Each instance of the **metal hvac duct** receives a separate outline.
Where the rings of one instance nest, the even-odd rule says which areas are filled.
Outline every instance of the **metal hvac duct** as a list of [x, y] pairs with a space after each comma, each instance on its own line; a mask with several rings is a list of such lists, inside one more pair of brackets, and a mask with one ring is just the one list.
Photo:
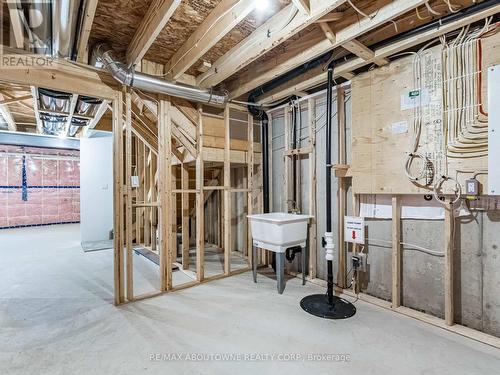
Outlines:
[[75, 36], [77, 27], [81, 0], [59, 0], [55, 1], [52, 1], [52, 55], [55, 57], [59, 57], [72, 58], [74, 53]]
[[132, 69], [128, 69], [125, 65], [114, 58], [112, 50], [104, 44], [99, 44], [94, 50], [94, 60], [101, 62], [117, 81], [124, 85], [148, 92], [160, 94], [164, 94], [192, 101], [218, 106], [224, 106], [228, 101], [228, 94], [215, 93], [210, 89], [203, 89], [193, 86], [169, 82], [154, 76], [136, 72]]

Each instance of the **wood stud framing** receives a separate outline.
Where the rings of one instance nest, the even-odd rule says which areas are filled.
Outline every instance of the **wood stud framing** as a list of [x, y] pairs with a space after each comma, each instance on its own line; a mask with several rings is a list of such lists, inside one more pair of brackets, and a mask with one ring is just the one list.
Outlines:
[[[344, 228], [344, 220], [346, 212], [347, 198], [346, 190], [347, 182], [345, 177], [339, 177], [337, 181], [338, 187], [337, 193], [338, 207], [338, 216], [337, 220], [339, 229], [337, 233], [337, 258], [338, 264], [337, 285], [344, 287], [346, 286], [346, 258], [347, 254], [343, 228]], [[346, 131], [345, 94], [344, 88], [337, 86], [337, 93], [336, 97], [337, 107], [338, 135], [338, 163], [342, 165], [346, 163]]]
[[316, 278], [317, 272], [317, 220], [316, 215], [317, 211], [316, 206], [316, 187], [317, 183], [316, 172], [316, 99], [309, 98], [308, 103], [309, 147], [311, 147], [311, 151], [309, 155], [309, 204], [308, 214], [314, 217], [310, 218], [309, 233], [309, 278]]
[[[232, 239], [232, 193], [244, 193], [248, 215], [260, 210], [262, 205], [260, 145], [254, 145], [254, 120], [249, 113], [247, 119], [247, 142], [231, 138], [231, 111], [243, 108], [227, 104], [223, 116], [206, 113], [200, 104], [197, 109], [188, 101], [162, 96], [158, 98], [158, 104], [116, 84], [106, 72], [62, 61], [49, 69], [0, 70], [0, 81], [30, 85], [38, 130], [41, 126], [36, 87], [45, 87], [61, 91], [74, 89], [67, 124], [68, 130], [79, 95], [100, 97], [103, 102], [88, 129], [95, 127], [111, 104], [112, 108], [114, 188], [114, 303], [119, 304], [144, 298], [134, 295], [134, 246], [143, 245], [159, 253], [160, 292], [176, 290], [245, 271], [231, 271]], [[368, 48], [358, 38], [425, 3], [425, 0], [396, 0], [383, 5], [371, 18], [363, 18], [338, 31], [330, 22], [340, 21], [344, 14], [335, 10], [346, 1], [294, 0], [215, 61], [206, 63], [202, 73], [191, 77], [192, 82], [204, 87], [214, 87], [311, 24], [318, 24], [284, 53], [266, 61], [256, 69], [249, 69], [236, 80], [227, 82], [231, 98], [238, 97], [310, 60], [340, 46], [357, 56], [336, 66], [334, 75], [352, 79], [356, 70], [368, 64], [386, 65], [390, 56], [476, 21], [500, 12], [500, 5], [423, 32], [374, 49]], [[404, 307], [402, 292], [401, 195], [393, 195], [392, 203], [392, 300], [388, 308], [463, 334], [464, 327], [454, 325], [454, 297], [453, 279], [455, 220], [452, 204], [447, 204], [444, 223], [444, 320], [433, 318]], [[175, 81], [185, 79], [185, 73], [254, 9], [253, 0], [222, 0], [164, 65], [158, 63], [154, 74], [166, 74]], [[311, 97], [307, 99], [308, 111], [309, 144], [299, 149], [290, 149], [290, 107], [284, 107], [285, 147], [284, 157], [285, 193], [285, 210], [291, 210], [291, 159], [308, 157], [309, 181], [308, 214], [316, 216], [316, 99]], [[338, 136], [338, 164], [335, 170], [338, 183], [338, 259], [337, 285], [345, 288], [347, 249], [342, 228], [347, 208], [349, 180], [346, 147], [346, 124], [344, 90], [340, 86], [337, 90]], [[126, 49], [126, 62], [129, 67], [139, 65], [146, 70], [147, 63], [143, 58], [180, 4], [182, 0], [153, 0]], [[307, 96], [307, 90], [325, 82], [323, 67], [318, 67], [263, 95], [262, 102], [267, 103], [298, 93]], [[182, 240], [182, 270], [189, 271], [193, 261], [190, 257], [190, 223], [195, 224], [196, 280], [180, 287], [173, 286], [172, 267], [177, 264], [176, 249], [178, 223]], [[88, 62], [88, 44], [99, 0], [87, 0], [77, 47], [77, 62]], [[222, 247], [224, 251], [224, 274], [205, 278], [205, 240]], [[317, 221], [313, 217], [309, 230], [309, 280], [317, 277]], [[16, 9], [10, 7], [14, 42], [19, 49], [25, 44], [22, 22]], [[0, 109], [11, 130], [16, 130], [8, 106], [30, 98], [26, 96], [6, 99], [1, 95]], [[247, 167], [244, 183], [232, 188], [231, 167]], [[247, 259], [251, 262], [252, 237], [247, 220], [245, 242]], [[352, 194], [352, 215], [359, 215], [360, 196]], [[269, 165], [272, 172], [272, 114], [269, 126]], [[223, 124], [223, 137], [210, 134], [217, 121]], [[293, 12], [297, 12], [283, 28], [270, 32], [274, 26], [289, 18]], [[215, 231], [205, 219], [207, 213], [220, 225]], [[257, 261], [267, 265], [270, 255], [261, 251]], [[132, 175], [140, 176], [140, 188], [132, 188]], [[190, 187], [190, 172], [195, 178], [195, 189]], [[360, 292], [360, 283], [356, 277], [354, 292]], [[354, 245], [351, 250], [356, 254], [361, 247]], [[179, 214], [176, 194], [180, 194]], [[194, 208], [189, 203], [195, 194]], [[207, 204], [213, 199], [217, 206]], [[180, 175], [180, 190], [176, 185]], [[489, 341], [479, 334], [481, 341]], [[270, 179], [272, 198], [272, 173]]]
[[196, 159], [196, 240], [196, 268], [197, 280], [201, 282], [204, 278], [205, 248], [205, 243], [204, 238], [205, 234], [204, 227], [204, 215], [205, 217], [204, 208], [205, 204], [204, 195], [204, 172], [203, 149], [204, 137], [203, 114], [201, 105], [198, 106], [198, 139], [197, 143], [198, 147], [198, 155]]
[[401, 283], [402, 279], [402, 260], [401, 237], [401, 200], [400, 196], [393, 196], [392, 199], [392, 306], [396, 308], [402, 305], [402, 287]]
[[224, 272], [227, 276], [230, 271], [231, 240], [231, 221], [232, 217], [231, 212], [231, 198], [230, 194], [231, 184], [231, 171], [230, 148], [230, 107], [226, 105], [224, 112], [224, 185]]
[[144, 18], [136, 32], [127, 50], [127, 64], [130, 66], [135, 65], [140, 62], [146, 53], [179, 5], [182, 0], [153, 0]]

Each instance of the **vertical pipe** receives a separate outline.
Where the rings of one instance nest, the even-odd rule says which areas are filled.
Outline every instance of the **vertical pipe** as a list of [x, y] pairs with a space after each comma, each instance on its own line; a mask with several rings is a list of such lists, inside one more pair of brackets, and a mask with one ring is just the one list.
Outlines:
[[[327, 78], [327, 108], [326, 131], [326, 174], [325, 178], [326, 186], [326, 232], [331, 233], [332, 229], [331, 210], [332, 212], [331, 181], [331, 171], [332, 167], [331, 160], [331, 144], [332, 110], [332, 100], [333, 78], [333, 63], [330, 63], [328, 67]], [[327, 289], [328, 303], [333, 304], [333, 261], [327, 259]]]

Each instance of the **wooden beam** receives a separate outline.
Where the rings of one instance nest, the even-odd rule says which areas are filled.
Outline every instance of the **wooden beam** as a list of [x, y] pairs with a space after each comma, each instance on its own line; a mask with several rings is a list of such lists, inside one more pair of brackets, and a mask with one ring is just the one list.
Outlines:
[[114, 296], [115, 304], [118, 305], [125, 302], [124, 273], [123, 244], [123, 237], [124, 233], [123, 222], [123, 198], [122, 183], [123, 159], [122, 155], [123, 139], [123, 95], [120, 90], [113, 101], [113, 202], [113, 217], [114, 251]]
[[[292, 208], [290, 197], [291, 197], [292, 193], [291, 193], [293, 185], [291, 182], [291, 158], [285, 156], [284, 161], [284, 194], [285, 202], [284, 200], [285, 208], [286, 212], [290, 212]], [[284, 128], [285, 132], [284, 137], [285, 142], [284, 149], [284, 153], [287, 153], [290, 149], [290, 118], [289, 114], [290, 110], [289, 106], [284, 108]]]
[[59, 91], [70, 91], [76, 94], [106, 99], [110, 100], [114, 100], [116, 86], [116, 81], [106, 72], [98, 69], [90, 68], [86, 68], [69, 63], [63, 60], [44, 58], [47, 63], [47, 67], [38, 69], [0, 69], [0, 81], [35, 87], [42, 87]]
[[345, 15], [344, 12], [342, 12], [334, 11], [327, 14], [316, 21], [316, 23], [321, 23], [326, 22], [326, 23], [338, 21], [342, 19]]
[[126, 59], [128, 66], [132, 66], [140, 62], [165, 26], [182, 0], [153, 0], [135, 34], [131, 41], [126, 53]]
[[132, 170], [132, 141], [131, 96], [130, 92], [128, 90], [125, 94], [125, 148], [124, 152], [125, 160], [125, 180], [124, 184], [125, 190], [125, 231], [126, 253], [126, 280], [127, 290], [126, 292], [128, 301], [133, 301], [134, 297], [133, 286], [133, 278], [134, 274], [133, 265], [133, 237], [132, 204], [132, 188], [131, 184]]
[[78, 39], [77, 52], [77, 61], [81, 63], [87, 63], [89, 54], [88, 47], [88, 43], [90, 34], [94, 20], [95, 15], [98, 3], [98, 0], [86, 0], [83, 18], [83, 23], [81, 28], [81, 32]]
[[197, 280], [200, 282], [204, 280], [204, 264], [205, 262], [204, 257], [205, 253], [204, 224], [204, 189], [203, 191], [204, 183], [204, 159], [203, 155], [204, 151], [204, 131], [202, 111], [201, 103], [198, 107], [197, 147], [196, 170], [196, 191], [197, 189], [196, 198], [196, 266]]
[[3, 97], [0, 93], [0, 105], [4, 105], [9, 104], [16, 103], [30, 99], [32, 99], [32, 95], [28, 95], [17, 97], [12, 97], [8, 99], [3, 98]]
[[236, 72], [262, 56], [267, 52], [316, 21], [345, 2], [345, 0], [324, 0], [317, 3], [315, 7], [311, 10], [311, 14], [300, 13], [294, 14], [296, 11], [295, 5], [291, 4], [287, 6], [254, 31], [251, 35], [246, 38], [213, 63], [212, 67], [205, 72], [197, 77], [197, 83], [205, 87], [211, 87], [221, 82]]
[[174, 122], [174, 126], [172, 126], [172, 134], [178, 141], [189, 153], [195, 159], [197, 155], [197, 151], [195, 147], [190, 141], [179, 129], [175, 123]]
[[160, 291], [166, 291], [172, 289], [171, 234], [171, 152], [171, 130], [172, 124], [170, 114], [171, 105], [169, 99], [162, 96], [159, 101], [158, 117], [158, 199], [160, 249], [159, 253], [160, 271]]
[[[190, 240], [189, 235], [189, 193], [183, 192], [181, 196], [181, 210], [182, 232], [182, 268], [187, 271], [189, 268], [190, 257], [189, 256], [189, 244]], [[189, 174], [188, 165], [182, 162], [181, 169], [181, 189], [185, 190], [189, 189]]]
[[[344, 223], [347, 206], [347, 188], [346, 180], [340, 177], [337, 181], [338, 217], [338, 243], [337, 245], [338, 265], [337, 284], [342, 287], [345, 287], [346, 283], [346, 256], [347, 258], [344, 234]], [[345, 90], [341, 87], [337, 85], [337, 90], [336, 100], [337, 104], [338, 144], [338, 162], [343, 165], [346, 161], [346, 124], [345, 101]]]
[[18, 0], [7, 0], [6, 2], [8, 6], [9, 13], [10, 19], [10, 24], [14, 37], [16, 48], [20, 49], [24, 49], [24, 29], [23, 22], [21, 18], [22, 11], [20, 1]]
[[70, 103], [70, 107], [68, 113], [67, 120], [65, 125], [65, 129], [64, 131], [66, 136], [70, 135], [69, 134], [70, 127], [73, 117], [76, 106], [78, 100], [78, 96], [77, 94], [73, 94]]
[[317, 226], [317, 222], [316, 213], [317, 213], [316, 196], [317, 181], [316, 172], [316, 100], [311, 97], [308, 101], [308, 117], [309, 145], [312, 149], [311, 154], [309, 154], [309, 185], [310, 189], [309, 194], [309, 215], [313, 216], [310, 220], [309, 231], [309, 278], [315, 278], [317, 273], [317, 234], [316, 230]]
[[356, 39], [351, 40], [346, 42], [342, 44], [342, 47], [359, 57], [360, 57], [366, 61], [374, 59], [373, 60], [377, 65], [382, 66], [388, 64], [389, 60], [385, 58], [375, 58], [375, 52], [369, 48], [364, 45]]
[[336, 38], [334, 31], [331, 28], [328, 23], [324, 22], [318, 24], [325, 36], [332, 44], [332, 45], [335, 44]]
[[444, 255], [445, 253], [444, 276], [445, 322], [446, 325], [450, 326], [454, 324], [454, 287], [453, 283], [454, 247], [454, 236], [455, 218], [453, 204], [448, 200], [445, 209], [444, 232]]
[[402, 262], [401, 239], [401, 196], [393, 196], [392, 199], [392, 307], [397, 308], [401, 305], [402, 291], [402, 287], [401, 283], [402, 279]]
[[109, 102], [108, 100], [103, 100], [98, 109], [94, 117], [89, 123], [89, 124], [84, 130], [83, 136], [87, 136], [91, 130], [95, 128], [103, 116], [106, 112], [108, 108]]
[[292, 0], [292, 2], [299, 11], [306, 14], [310, 14], [311, 10], [311, 7], [310, 0]]
[[[500, 11], [500, 5], [496, 5], [472, 15], [467, 16], [452, 22], [443, 25], [439, 25], [422, 33], [405, 38], [391, 44], [378, 48], [374, 50], [375, 54], [374, 58], [385, 58], [408, 49], [475, 22], [496, 14]], [[326, 75], [321, 66], [312, 70], [270, 91], [258, 99], [260, 103], [267, 103], [282, 99], [289, 96], [292, 92], [306, 90], [326, 83]], [[368, 64], [374, 63], [373, 59], [367, 61], [359, 57], [337, 65], [335, 71], [335, 77], [342, 76], [362, 67]]]
[[[247, 196], [247, 215], [252, 215], [253, 211], [253, 197], [254, 189], [253, 185], [254, 175], [254, 164], [253, 159], [254, 155], [254, 151], [253, 147], [250, 147], [248, 158], [247, 167], [247, 187], [248, 191]], [[247, 230], [247, 246], [246, 244], [247, 251], [247, 255], [249, 263], [252, 264], [253, 260], [253, 241], [250, 222], [247, 217], [245, 221]], [[248, 112], [247, 125], [247, 138], [249, 145], [253, 145], [254, 135], [254, 129], [253, 116]]]
[[5, 102], [10, 99], [5, 100], [2, 94], [0, 94], [0, 114], [8, 125], [8, 130], [11, 131], [15, 131], [17, 130], [17, 126], [8, 107], [5, 103]]
[[231, 170], [230, 147], [230, 108], [226, 105], [224, 112], [224, 247], [224, 272], [227, 276], [230, 272], [230, 268], [231, 240], [231, 201], [230, 197], [231, 179]]
[[179, 49], [165, 66], [165, 73], [169, 74], [172, 79], [176, 80], [193, 65], [209, 50], [250, 13], [255, 7], [255, 0], [222, 0], [214, 9], [197, 29]]
[[315, 33], [314, 30], [308, 35], [302, 37], [306, 46], [299, 49], [295, 46], [291, 47], [292, 51], [289, 53], [284, 53], [269, 61], [262, 64], [256, 69], [252, 69], [239, 79], [237, 83], [229, 88], [231, 98], [237, 97], [301, 65], [306, 61], [311, 60], [365, 33], [378, 27], [426, 2], [425, 0], [396, 0], [379, 9], [375, 16], [369, 19], [364, 18], [338, 31], [336, 34], [334, 45], [330, 40], [324, 39], [317, 42], [314, 38]]
[[33, 101], [33, 108], [36, 120], [37, 133], [42, 134], [43, 132], [43, 128], [40, 116], [39, 108], [38, 91], [37, 87], [33, 86], [30, 86], [30, 90], [32, 95]]

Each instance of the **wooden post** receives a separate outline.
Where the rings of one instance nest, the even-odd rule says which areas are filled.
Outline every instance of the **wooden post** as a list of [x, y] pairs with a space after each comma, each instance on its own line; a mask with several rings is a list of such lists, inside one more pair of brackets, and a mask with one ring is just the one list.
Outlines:
[[[189, 193], [183, 192], [181, 197], [182, 235], [182, 266], [184, 270], [189, 269]], [[189, 189], [189, 172], [187, 164], [182, 163], [181, 168], [181, 189], [185, 190]]]
[[396, 308], [401, 306], [401, 297], [402, 263], [401, 240], [401, 200], [400, 196], [393, 196], [392, 199], [392, 307]]
[[284, 146], [284, 178], [285, 210], [286, 212], [290, 212], [292, 207], [291, 201], [290, 200], [293, 183], [290, 183], [291, 171], [291, 162], [290, 158], [286, 154], [290, 147], [290, 129], [289, 108], [285, 106], [284, 111], [284, 127], [285, 131], [284, 138], [285, 145]]
[[199, 104], [198, 111], [197, 144], [196, 173], [196, 237], [196, 264], [197, 280], [201, 282], [204, 278], [204, 252], [205, 248], [204, 229], [204, 171], [203, 150], [204, 132], [203, 127], [202, 108]]
[[114, 258], [114, 300], [116, 305], [120, 304], [125, 302], [124, 283], [123, 234], [124, 236], [123, 215], [122, 177], [123, 169], [123, 132], [122, 128], [123, 120], [123, 95], [121, 91], [117, 91], [116, 97], [113, 101], [113, 167], [114, 171], [113, 198], [114, 202], [113, 207]]
[[[170, 253], [172, 264], [177, 262], [177, 193], [171, 193], [171, 251], [171, 255]], [[172, 190], [176, 190], [176, 169], [173, 167], [171, 167], [171, 186]]]
[[[360, 207], [358, 195], [353, 192], [353, 201], [352, 199], [353, 205], [353, 216], [359, 216]], [[354, 289], [355, 293], [359, 293], [360, 291], [359, 278], [359, 273], [356, 273], [356, 276], [354, 282]], [[352, 246], [352, 250], [353, 254], [359, 253], [358, 252], [359, 248], [358, 244], [353, 243]]]
[[125, 183], [126, 189], [126, 206], [125, 215], [126, 227], [125, 225], [126, 233], [126, 272], [127, 276], [126, 280], [127, 288], [127, 300], [132, 301], [134, 297], [133, 286], [133, 242], [132, 238], [133, 234], [132, 209], [132, 189], [131, 185], [132, 167], [132, 145], [131, 122], [131, 93], [127, 90], [125, 94], [126, 102], [126, 132], [125, 145], [126, 179]]
[[230, 150], [230, 108], [227, 104], [224, 111], [224, 274], [229, 276], [230, 270], [231, 238], [231, 200], [230, 193], [231, 183], [230, 179], [231, 175]]
[[[151, 155], [150, 173], [151, 191], [150, 198], [152, 202], [158, 202], [158, 176], [159, 178], [158, 169], [158, 157], [153, 152]], [[158, 215], [159, 208], [152, 208], [150, 212], [151, 228], [151, 250], [156, 251], [158, 246], [157, 241]]]
[[[346, 251], [344, 233], [344, 221], [346, 210], [346, 202], [347, 198], [346, 193], [346, 182], [344, 177], [342, 177], [337, 179], [338, 218], [337, 257], [338, 265], [337, 284], [343, 288], [346, 284]], [[341, 86], [337, 86], [337, 112], [338, 134], [338, 164], [346, 164], [346, 155], [345, 114], [345, 91]]]
[[317, 244], [316, 221], [316, 187], [317, 183], [316, 178], [316, 101], [312, 98], [308, 100], [308, 113], [309, 135], [309, 145], [311, 148], [311, 152], [309, 155], [309, 183], [310, 187], [309, 196], [309, 213], [312, 217], [310, 221], [309, 232], [309, 276], [311, 279], [316, 278], [317, 272]]
[[269, 204], [270, 212], [274, 211], [273, 207], [274, 203], [273, 198], [273, 178], [272, 174], [273, 168], [273, 134], [272, 132], [273, 116], [271, 112], [268, 116], [268, 167], [269, 189]]
[[[136, 201], [141, 201], [145, 202], [145, 172], [145, 155], [146, 149], [144, 143], [135, 136], [137, 146], [136, 150], [137, 154], [136, 164], [137, 164], [136, 168], [140, 183], [137, 192], [136, 197]], [[136, 240], [137, 244], [144, 243], [145, 213], [145, 208], [138, 208], [136, 211]]]
[[160, 249], [159, 253], [160, 273], [160, 291], [170, 290], [172, 286], [171, 225], [171, 142], [171, 105], [168, 98], [161, 97], [159, 101], [158, 116], [158, 200], [159, 226], [159, 237]]
[[[145, 152], [147, 149], [147, 156], [144, 160], [144, 169], [143, 167], [144, 176], [143, 201], [148, 203], [153, 202], [150, 200], [151, 196], [150, 194], [152, 187], [150, 175], [150, 164], [152, 161], [152, 154], [151, 150], [147, 147], [145, 147]], [[145, 246], [151, 246], [151, 218], [150, 213], [152, 210], [152, 208], [144, 208], [144, 242]]]
[[444, 284], [445, 304], [445, 323], [449, 326], [454, 325], [454, 297], [453, 272], [454, 250], [454, 229], [455, 221], [453, 203], [448, 201], [445, 209], [444, 232], [445, 237], [444, 240], [445, 251], [444, 278], [445, 286]]
[[[254, 162], [254, 129], [253, 116], [248, 112], [247, 125], [247, 138], [249, 147], [248, 151], [247, 170], [247, 186], [248, 190], [247, 197], [247, 214], [252, 216], [253, 210], [253, 196]], [[247, 219], [247, 255], [249, 263], [252, 264], [253, 244], [251, 229], [250, 224], [250, 220]]]

